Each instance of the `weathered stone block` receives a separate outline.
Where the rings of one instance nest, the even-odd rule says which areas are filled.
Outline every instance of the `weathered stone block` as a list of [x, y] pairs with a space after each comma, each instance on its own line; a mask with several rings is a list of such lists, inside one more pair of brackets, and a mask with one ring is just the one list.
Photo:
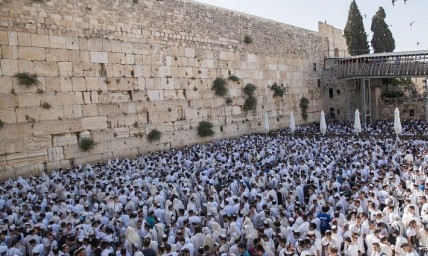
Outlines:
[[63, 135], [53, 136], [52, 140], [53, 142], [53, 147], [60, 147], [64, 146], [73, 145], [77, 144], [77, 136], [73, 134], [65, 134]]
[[76, 37], [67, 37], [66, 40], [66, 45], [67, 49], [72, 49], [76, 50], [79, 49], [79, 45], [78, 38]]
[[98, 77], [87, 77], [85, 78], [86, 82], [86, 89], [89, 91], [97, 91], [99, 88], [99, 81]]
[[91, 51], [91, 62], [96, 63], [109, 63], [108, 53], [107, 52], [103, 52]]
[[83, 116], [86, 117], [97, 116], [98, 114], [98, 109], [96, 104], [91, 104], [87, 105], [83, 105]]
[[71, 62], [58, 62], [59, 74], [61, 76], [65, 77], [69, 77], [73, 76], [73, 66]]
[[17, 34], [16, 32], [10, 31], [9, 33], [8, 31], [9, 45], [18, 45], [18, 39]]
[[11, 76], [15, 75], [18, 71], [18, 65], [17, 60], [6, 59], [2, 59], [0, 60], [1, 66], [1, 73], [4, 75]]
[[46, 57], [44, 48], [34, 47], [20, 47], [19, 50], [19, 59], [26, 60], [45, 60]]
[[66, 48], [66, 41], [64, 36], [49, 36], [49, 45], [51, 48], [55, 48], [62, 49]]
[[106, 129], [107, 127], [107, 117], [105, 116], [102, 116], [98, 117], [85, 117], [81, 119], [82, 127], [85, 130], [89, 130]]
[[9, 40], [8, 39], [8, 32], [6, 31], [0, 31], [0, 45], [7, 45]]
[[31, 41], [30, 34], [26, 33], [17, 33], [18, 39], [18, 45], [21, 46], [31, 46]]
[[10, 123], [15, 123], [16, 121], [16, 116], [15, 109], [13, 108], [0, 108], [0, 118], [3, 122]]
[[102, 39], [96, 38], [91, 38], [87, 40], [87, 48], [84, 48], [91, 51], [102, 51]]
[[45, 48], [49, 47], [49, 36], [47, 35], [35, 34], [31, 34], [31, 45], [35, 47], [41, 47]]
[[59, 161], [64, 159], [63, 147], [56, 147], [54, 148], [49, 148], [48, 151], [48, 159], [50, 162], [55, 161]]
[[55, 62], [36, 61], [34, 63], [34, 72], [41, 76], [58, 76], [58, 64]]
[[73, 90], [74, 92], [79, 91], [86, 91], [86, 83], [84, 78], [82, 77], [72, 77], [72, 82]]
[[5, 59], [17, 59], [18, 57], [18, 46], [1, 45], [1, 50], [2, 58]]

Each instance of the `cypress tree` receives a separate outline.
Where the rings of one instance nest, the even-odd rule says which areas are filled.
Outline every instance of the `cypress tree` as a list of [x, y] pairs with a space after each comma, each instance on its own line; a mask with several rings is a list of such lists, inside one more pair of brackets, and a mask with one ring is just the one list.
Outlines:
[[386, 14], [383, 8], [379, 6], [379, 9], [376, 13], [372, 19], [371, 30], [373, 33], [373, 38], [372, 36], [371, 44], [375, 53], [392, 52], [395, 48], [395, 41], [389, 28], [385, 21]]
[[369, 47], [366, 33], [364, 28], [363, 19], [361, 14], [355, 1], [355, 0], [351, 2], [350, 8], [348, 12], [348, 19], [344, 30], [344, 34], [348, 47], [348, 51], [351, 56], [365, 54], [369, 53]]

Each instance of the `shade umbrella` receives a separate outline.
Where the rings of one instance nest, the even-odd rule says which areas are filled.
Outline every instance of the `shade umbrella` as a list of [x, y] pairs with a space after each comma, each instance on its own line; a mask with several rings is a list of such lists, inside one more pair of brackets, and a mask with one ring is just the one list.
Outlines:
[[402, 128], [400, 118], [399, 112], [398, 108], [395, 108], [394, 113], [394, 130], [397, 136], [402, 133]]
[[270, 129], [269, 125], [269, 121], [268, 114], [266, 111], [264, 114], [264, 129], [266, 133], [268, 133]]
[[360, 118], [360, 113], [358, 109], [355, 110], [354, 128], [354, 132], [358, 135], [362, 131]]
[[320, 124], [320, 130], [323, 135], [325, 135], [327, 129], [327, 125], [326, 124], [324, 111], [321, 111]]
[[294, 133], [296, 129], [295, 123], [294, 114], [292, 111], [290, 114], [290, 129], [291, 133]]

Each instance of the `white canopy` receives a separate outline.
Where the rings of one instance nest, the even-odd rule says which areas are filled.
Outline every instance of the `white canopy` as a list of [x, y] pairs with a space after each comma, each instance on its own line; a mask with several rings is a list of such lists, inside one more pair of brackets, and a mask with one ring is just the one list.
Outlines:
[[295, 123], [294, 114], [292, 111], [290, 114], [290, 130], [293, 134], [295, 132], [296, 128]]
[[354, 128], [354, 132], [357, 134], [361, 133], [362, 130], [360, 118], [360, 113], [358, 109], [355, 110]]
[[401, 125], [400, 116], [398, 108], [395, 108], [394, 113], [394, 130], [397, 136], [398, 135], [402, 133], [402, 127]]
[[321, 111], [320, 124], [320, 130], [323, 135], [325, 135], [327, 129], [327, 125], [326, 124], [324, 111]]

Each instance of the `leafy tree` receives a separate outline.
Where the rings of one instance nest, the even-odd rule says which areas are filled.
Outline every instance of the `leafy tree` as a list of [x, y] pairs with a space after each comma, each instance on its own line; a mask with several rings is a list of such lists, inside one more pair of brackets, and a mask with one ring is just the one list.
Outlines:
[[393, 52], [395, 48], [395, 41], [389, 28], [385, 21], [386, 14], [384, 9], [380, 6], [379, 9], [376, 13], [372, 19], [371, 30], [373, 32], [373, 36], [371, 42], [372, 48], [373, 46], [374, 53]]
[[356, 55], [366, 54], [369, 53], [369, 47], [366, 33], [364, 28], [363, 19], [361, 14], [355, 1], [353, 0], [350, 6], [348, 13], [348, 19], [344, 30], [344, 34], [348, 47], [349, 54], [353, 56]]

